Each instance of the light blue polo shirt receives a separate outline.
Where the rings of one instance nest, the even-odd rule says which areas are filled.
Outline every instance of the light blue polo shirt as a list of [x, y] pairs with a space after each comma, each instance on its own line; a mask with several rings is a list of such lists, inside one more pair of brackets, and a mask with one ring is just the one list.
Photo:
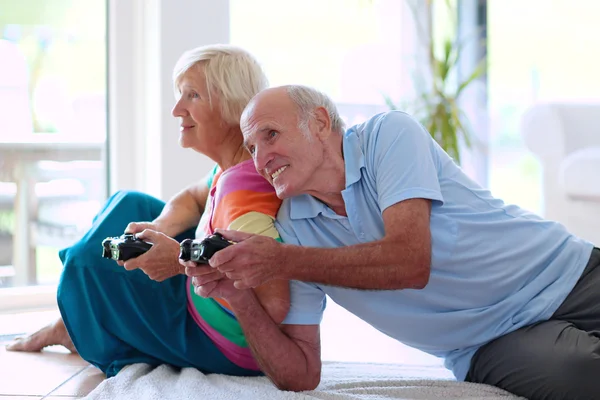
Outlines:
[[410, 198], [432, 199], [431, 219], [432, 253], [430, 281], [424, 289], [386, 290], [379, 291], [350, 289], [312, 283], [292, 282], [292, 304], [284, 324], [320, 324], [328, 295], [337, 303], [389, 336], [432, 355], [444, 358], [446, 367], [452, 370], [458, 380], [464, 380], [474, 353], [479, 347], [495, 338], [529, 324], [550, 318], [577, 282], [590, 257], [593, 245], [572, 235], [560, 224], [546, 220], [494, 197], [465, 174], [414, 119], [404, 113], [395, 111], [377, 115], [364, 123], [351, 128], [344, 134], [343, 145], [346, 173], [346, 187], [342, 193], [348, 217], [339, 216], [317, 199], [306, 195], [284, 200], [279, 212], [276, 225], [284, 242], [304, 246], [333, 248], [380, 240], [385, 234], [382, 213], [387, 207]]

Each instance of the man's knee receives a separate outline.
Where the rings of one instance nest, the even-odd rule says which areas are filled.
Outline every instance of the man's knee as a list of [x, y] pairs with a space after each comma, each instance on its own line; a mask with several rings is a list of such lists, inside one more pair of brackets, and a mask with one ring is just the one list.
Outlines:
[[580, 351], [571, 353], [562, 358], [562, 362], [557, 362], [553, 364], [552, 370], [548, 380], [554, 383], [557, 391], [565, 393], [565, 398], [574, 399], [597, 399], [600, 395], [600, 347], [595, 345], [595, 348], [589, 348], [589, 351], [584, 352]]

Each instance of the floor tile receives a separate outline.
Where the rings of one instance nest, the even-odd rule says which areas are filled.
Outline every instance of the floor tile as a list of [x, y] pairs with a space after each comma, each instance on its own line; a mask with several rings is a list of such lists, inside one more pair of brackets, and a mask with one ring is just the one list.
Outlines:
[[56, 320], [60, 315], [57, 310], [47, 310], [49, 311], [26, 312], [15, 314], [0, 314], [0, 335], [21, 334], [34, 332], [52, 322]]
[[3, 343], [0, 347], [0, 382], [0, 395], [27, 396], [45, 396], [85, 368], [89, 365], [77, 355], [51, 349], [45, 350], [39, 353], [7, 352]]
[[70, 396], [83, 397], [87, 395], [101, 383], [105, 379], [105, 375], [100, 370], [93, 366], [89, 366], [71, 378], [54, 391], [50, 393], [49, 397], [56, 396]]
[[42, 397], [36, 396], [8, 396], [0, 395], [0, 400], [35, 400], [42, 399]]
[[[43, 397], [43, 400], [68, 400], [81, 399], [81, 397], [77, 396], [78, 397], [68, 396], [46, 396], [48, 397]], [[2, 398], [0, 398], [0, 400], [2, 400]], [[5, 400], [9, 400], [11, 399], [7, 399]], [[22, 399], [25, 400], [27, 399]]]

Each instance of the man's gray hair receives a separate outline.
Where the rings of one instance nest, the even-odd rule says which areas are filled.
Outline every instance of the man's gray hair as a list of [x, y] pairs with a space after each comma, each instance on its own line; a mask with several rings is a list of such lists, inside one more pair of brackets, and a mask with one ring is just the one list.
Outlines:
[[308, 122], [315, 117], [314, 110], [319, 107], [325, 108], [331, 121], [331, 130], [343, 134], [345, 126], [344, 120], [343, 122], [334, 103], [327, 95], [313, 88], [301, 85], [291, 85], [287, 87], [288, 95], [298, 108], [299, 114], [299, 128], [304, 132], [308, 131]]
[[209, 93], [209, 102], [212, 107], [212, 92], [218, 96], [221, 107], [221, 116], [228, 124], [239, 125], [242, 112], [252, 98], [259, 92], [269, 86], [268, 80], [262, 68], [256, 59], [247, 51], [233, 45], [215, 44], [195, 48], [185, 52], [178, 60], [173, 71], [173, 81], [176, 97], [179, 93], [178, 86], [185, 73], [194, 67], [201, 66], [206, 78], [206, 83]]

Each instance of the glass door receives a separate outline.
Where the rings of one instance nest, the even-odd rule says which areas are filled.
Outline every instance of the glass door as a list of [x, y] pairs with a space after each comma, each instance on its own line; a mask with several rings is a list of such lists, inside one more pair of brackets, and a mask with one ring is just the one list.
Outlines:
[[107, 132], [107, 34], [107, 0], [0, 0], [0, 142], [0, 289], [57, 284], [62, 268], [57, 251], [74, 243], [89, 227], [95, 214], [106, 197], [106, 179], [105, 156]]

